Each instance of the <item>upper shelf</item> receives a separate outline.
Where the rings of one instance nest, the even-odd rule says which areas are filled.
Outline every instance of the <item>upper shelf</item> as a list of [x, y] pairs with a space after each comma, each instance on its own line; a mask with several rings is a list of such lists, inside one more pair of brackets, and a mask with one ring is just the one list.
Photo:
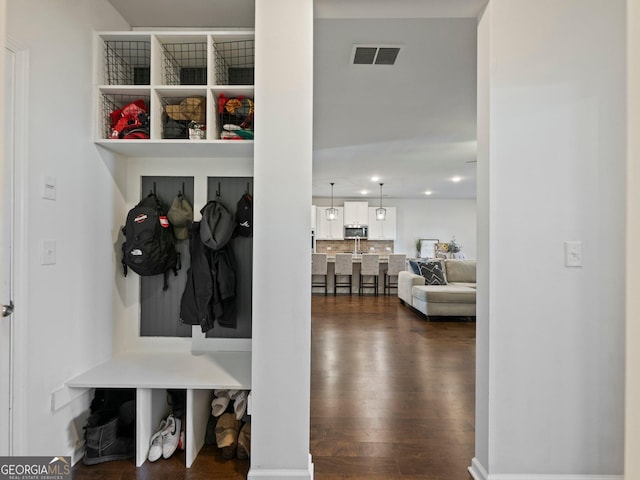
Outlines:
[[[253, 152], [254, 34], [252, 30], [242, 30], [130, 32], [104, 32], [96, 34], [95, 91], [95, 119], [94, 142], [121, 155], [136, 157], [240, 157], [251, 156]], [[225, 101], [230, 98], [235, 102], [226, 104], [230, 110], [224, 109]]]
[[238, 141], [222, 140], [161, 140], [141, 139], [121, 140], [101, 139], [94, 141], [97, 145], [118, 154], [130, 157], [144, 158], [148, 157], [169, 158], [177, 157], [198, 158], [214, 157], [219, 158], [248, 158], [253, 156], [253, 140]]

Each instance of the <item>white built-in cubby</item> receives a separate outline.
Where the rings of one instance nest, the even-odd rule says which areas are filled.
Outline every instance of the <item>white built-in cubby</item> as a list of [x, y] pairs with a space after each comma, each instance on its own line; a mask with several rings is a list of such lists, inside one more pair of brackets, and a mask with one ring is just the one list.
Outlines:
[[[251, 358], [252, 342], [249, 324], [249, 333], [238, 338], [224, 337], [210, 337], [202, 333], [199, 325], [192, 326], [189, 336], [167, 335], [143, 335], [142, 320], [150, 315], [144, 312], [143, 285], [149, 281], [157, 283], [158, 298], [181, 295], [179, 277], [169, 276], [169, 290], [162, 293], [162, 275], [151, 277], [141, 277], [131, 271], [125, 278], [121, 272], [119, 244], [115, 246], [115, 282], [117, 295], [114, 303], [113, 354], [108, 360], [68, 380], [65, 388], [53, 395], [53, 404], [75, 397], [82, 391], [90, 392], [93, 388], [135, 388], [137, 393], [136, 465], [141, 466], [146, 460], [151, 436], [163, 418], [168, 415], [167, 389], [186, 389], [185, 440], [185, 466], [190, 467], [203, 445], [214, 389], [251, 390]], [[253, 184], [247, 182], [252, 175], [254, 161], [250, 158], [146, 158], [130, 157], [120, 164], [126, 169], [125, 184], [120, 186], [126, 194], [127, 204], [119, 221], [124, 222], [125, 212], [139, 201], [147, 192], [144, 186], [148, 178], [192, 178], [192, 191], [189, 195], [194, 207], [194, 220], [201, 220], [199, 209], [216, 195], [218, 188], [222, 189], [222, 199], [229, 205], [237, 201], [235, 189], [249, 187]], [[251, 255], [250, 238], [239, 238], [232, 240], [245, 255]], [[179, 275], [185, 275], [189, 263], [184, 263]], [[161, 316], [168, 315], [162, 306], [155, 315]], [[250, 297], [245, 290], [245, 301], [250, 302]], [[213, 330], [219, 332], [222, 328], [217, 324]], [[250, 312], [244, 322], [251, 322]], [[175, 324], [180, 323], [177, 317], [172, 317]], [[184, 192], [189, 192], [190, 188], [188, 183]], [[121, 225], [115, 225], [114, 230], [118, 231]], [[226, 186], [223, 179], [230, 179]]]
[[[253, 166], [253, 140], [220, 140], [217, 104], [219, 96], [253, 98], [254, 33], [250, 30], [174, 31], [158, 31], [98, 32], [95, 37], [95, 120], [94, 143], [115, 153], [123, 161], [118, 164], [119, 174], [115, 175], [119, 191], [124, 193], [125, 203], [116, 214], [114, 232], [119, 232], [127, 212], [148, 193], [149, 180], [174, 179], [170, 192], [164, 200], [168, 205], [175, 189], [188, 192], [196, 221], [200, 220], [200, 209], [222, 189], [222, 200], [235, 210], [239, 189], [252, 188]], [[167, 389], [186, 390], [185, 436], [185, 464], [191, 466], [203, 445], [214, 389], [251, 390], [251, 289], [245, 289], [243, 301], [250, 303], [244, 310], [248, 326], [241, 335], [204, 335], [197, 324], [186, 334], [160, 336], [142, 333], [141, 320], [157, 313], [143, 315], [143, 284], [146, 280], [131, 272], [123, 278], [120, 263], [120, 237], [114, 244], [115, 284], [113, 319], [113, 356], [102, 363], [69, 379], [64, 387], [52, 395], [52, 406], [54, 410], [69, 399], [96, 388], [135, 388], [137, 393], [136, 466], [146, 462], [150, 438], [160, 422], [168, 414]], [[179, 105], [182, 100], [199, 96], [207, 101], [203, 114], [206, 125], [206, 138], [201, 140], [163, 138], [163, 114], [167, 105]], [[140, 98], [149, 106], [150, 139], [109, 139], [110, 122], [109, 112]], [[242, 256], [252, 256], [252, 239], [239, 239]], [[169, 290], [179, 298], [181, 292], [175, 279], [170, 279]], [[157, 315], [164, 315], [162, 303], [153, 301], [159, 305]], [[186, 272], [188, 265], [183, 265], [182, 275]]]
[[[95, 122], [94, 137], [97, 144], [121, 154], [132, 156], [167, 156], [184, 154], [186, 145], [190, 156], [209, 156], [215, 144], [216, 155], [233, 156], [252, 155], [253, 140], [220, 140], [221, 128], [217, 107], [220, 96], [250, 98], [253, 102], [254, 30], [234, 29], [201, 32], [193, 31], [158, 31], [100, 32], [95, 35]], [[203, 98], [206, 105], [199, 105], [206, 128], [204, 140], [195, 140], [166, 138], [163, 117], [167, 107], [177, 108], [188, 98]], [[111, 138], [111, 126], [110, 113], [136, 100], [143, 100], [149, 109], [150, 130], [148, 139], [125, 139]]]
[[106, 388], [136, 388], [136, 465], [141, 466], [147, 459], [150, 438], [161, 421], [169, 412], [167, 401], [167, 389], [186, 389], [185, 436], [185, 466], [190, 467], [204, 444], [205, 434], [208, 420], [211, 413], [211, 404], [214, 389], [250, 390], [250, 380], [251, 356], [245, 352], [212, 352], [193, 354], [186, 352], [137, 352], [118, 354], [108, 361], [68, 381], [67, 387], [77, 389]]

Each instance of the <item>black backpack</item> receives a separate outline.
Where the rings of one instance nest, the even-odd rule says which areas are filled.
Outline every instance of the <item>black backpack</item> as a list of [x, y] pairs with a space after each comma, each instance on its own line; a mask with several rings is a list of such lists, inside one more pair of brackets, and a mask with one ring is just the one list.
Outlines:
[[125, 277], [129, 268], [142, 276], [151, 276], [161, 274], [165, 274], [163, 291], [168, 289], [168, 272], [173, 269], [175, 276], [180, 268], [180, 258], [175, 246], [175, 238], [166, 213], [166, 209], [154, 193], [150, 194], [128, 212], [125, 225], [122, 229], [125, 239], [122, 248], [122, 262]]

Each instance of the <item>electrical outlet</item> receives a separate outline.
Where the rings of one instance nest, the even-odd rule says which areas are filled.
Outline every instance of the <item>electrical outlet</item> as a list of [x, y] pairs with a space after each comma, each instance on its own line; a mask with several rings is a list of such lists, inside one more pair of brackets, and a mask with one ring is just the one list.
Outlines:
[[52, 265], [56, 264], [56, 240], [42, 240], [41, 245], [41, 265]]

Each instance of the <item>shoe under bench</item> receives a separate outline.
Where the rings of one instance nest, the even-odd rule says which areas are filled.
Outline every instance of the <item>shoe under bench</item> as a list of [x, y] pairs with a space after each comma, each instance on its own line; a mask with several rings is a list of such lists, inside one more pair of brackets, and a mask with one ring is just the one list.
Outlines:
[[[185, 438], [185, 459], [186, 467], [190, 467], [204, 444], [206, 428], [211, 411], [212, 390], [220, 389], [251, 390], [251, 352], [244, 351], [195, 353], [191, 352], [131, 352], [117, 354], [107, 361], [67, 381], [66, 386], [70, 388], [136, 388], [136, 465], [141, 466], [146, 460], [151, 436], [167, 412], [166, 389], [186, 389]], [[246, 411], [250, 412], [250, 397]]]

